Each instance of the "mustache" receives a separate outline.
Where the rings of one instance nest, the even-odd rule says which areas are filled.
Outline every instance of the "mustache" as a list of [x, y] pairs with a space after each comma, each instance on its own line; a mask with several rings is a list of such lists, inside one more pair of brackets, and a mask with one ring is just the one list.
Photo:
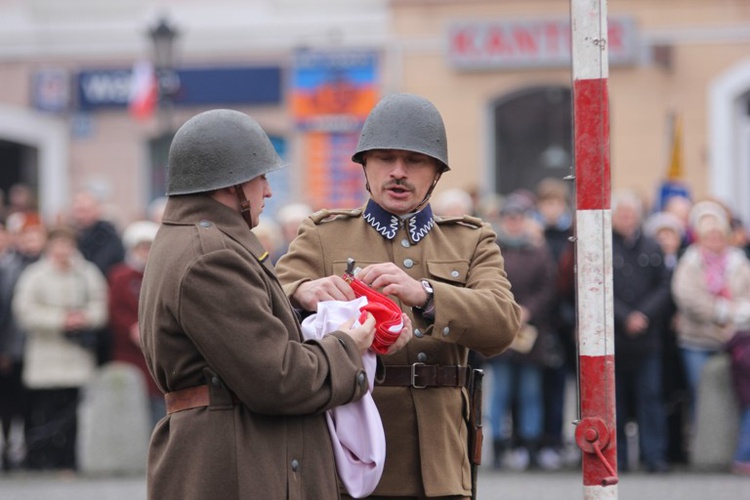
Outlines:
[[383, 185], [383, 189], [389, 189], [397, 187], [411, 191], [414, 191], [414, 186], [404, 179], [396, 179], [388, 182]]

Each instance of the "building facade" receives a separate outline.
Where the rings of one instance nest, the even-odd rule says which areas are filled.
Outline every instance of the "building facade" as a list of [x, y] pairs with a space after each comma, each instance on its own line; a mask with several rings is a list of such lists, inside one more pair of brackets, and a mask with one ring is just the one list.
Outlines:
[[[119, 225], [142, 216], [147, 203], [163, 191], [166, 152], [172, 132], [193, 114], [219, 106], [247, 111], [261, 122], [292, 166], [271, 182], [276, 191], [268, 212], [287, 201], [306, 201], [314, 206], [355, 204], [364, 197], [361, 170], [348, 160], [366, 112], [381, 94], [410, 91], [431, 99], [443, 113], [448, 133], [451, 170], [439, 188], [460, 187], [486, 194], [504, 194], [519, 188], [533, 189], [539, 178], [572, 174], [572, 137], [569, 2], [565, 0], [328, 0], [186, 1], [0, 0], [0, 188], [6, 191], [14, 182], [26, 182], [36, 187], [41, 210], [48, 219], [65, 212], [72, 193], [87, 186], [101, 192]], [[715, 195], [746, 221], [750, 221], [750, 3], [742, 0], [608, 0], [608, 24], [611, 166], [613, 188], [634, 188], [655, 205], [670, 162], [674, 123], [682, 124], [680, 178], [695, 199]], [[174, 60], [162, 74], [178, 81], [152, 116], [137, 120], [128, 109], [136, 63], [155, 60], [148, 34], [163, 17], [177, 29]]]

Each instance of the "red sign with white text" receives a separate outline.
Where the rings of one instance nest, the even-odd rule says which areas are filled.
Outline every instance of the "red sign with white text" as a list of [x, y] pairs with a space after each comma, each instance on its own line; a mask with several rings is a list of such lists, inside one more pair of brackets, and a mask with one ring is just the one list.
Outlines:
[[[570, 22], [567, 18], [555, 19], [497, 20], [457, 21], [448, 27], [448, 58], [454, 67], [466, 70], [558, 67], [570, 66], [571, 57]], [[610, 65], [619, 65], [632, 64], [635, 60], [637, 49], [637, 35], [634, 22], [631, 18], [616, 17], [608, 19], [608, 56]]]

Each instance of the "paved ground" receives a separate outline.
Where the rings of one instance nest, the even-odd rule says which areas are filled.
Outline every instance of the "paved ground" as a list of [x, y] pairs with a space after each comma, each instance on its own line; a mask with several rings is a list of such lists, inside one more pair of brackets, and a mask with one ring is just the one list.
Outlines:
[[[145, 500], [145, 479], [141, 477], [110, 477], [102, 478], [49, 474], [19, 474], [0, 476], [0, 500]], [[667, 475], [651, 475], [636, 473], [623, 475], [617, 488], [617, 500], [750, 500], [750, 477], [739, 477], [728, 474], [678, 471]], [[583, 491], [580, 472], [541, 473], [522, 473], [500, 472], [481, 469], [479, 481], [479, 500], [583, 500]]]

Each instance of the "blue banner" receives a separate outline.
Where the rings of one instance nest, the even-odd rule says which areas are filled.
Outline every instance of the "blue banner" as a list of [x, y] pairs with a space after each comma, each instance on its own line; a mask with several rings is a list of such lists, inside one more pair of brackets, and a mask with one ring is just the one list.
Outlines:
[[[176, 72], [179, 79], [179, 88], [173, 98], [174, 104], [179, 106], [202, 105], [259, 105], [276, 105], [282, 102], [281, 68], [277, 66], [261, 67], [180, 68]], [[102, 69], [100, 70], [83, 70], [78, 73], [76, 85], [77, 106], [79, 110], [88, 111], [104, 108], [127, 108], [131, 87], [132, 69]]]

